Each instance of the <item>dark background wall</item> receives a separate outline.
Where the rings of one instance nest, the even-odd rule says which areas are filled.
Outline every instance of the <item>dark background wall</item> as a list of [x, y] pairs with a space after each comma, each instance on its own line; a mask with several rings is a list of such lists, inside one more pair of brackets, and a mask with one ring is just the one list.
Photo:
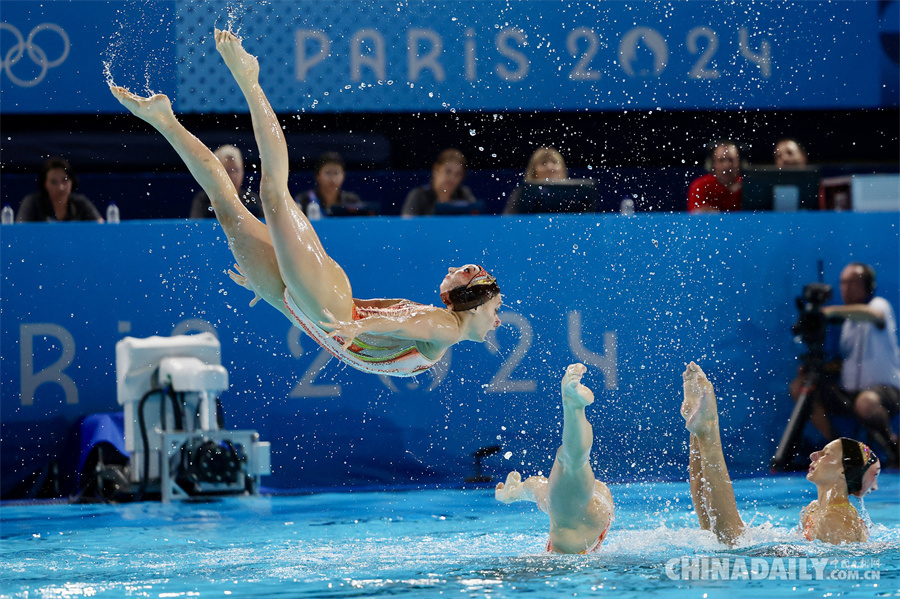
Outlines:
[[[381, 202], [385, 214], [397, 214], [407, 191], [427, 181], [431, 164], [440, 148], [461, 148], [469, 162], [468, 184], [487, 205], [487, 212], [500, 212], [506, 195], [521, 178], [530, 153], [541, 144], [559, 148], [574, 175], [600, 179], [601, 210], [614, 209], [624, 194], [635, 193], [648, 199], [638, 203], [638, 210], [682, 210], [689, 181], [702, 171], [708, 143], [723, 137], [739, 142], [744, 160], [752, 164], [771, 164], [772, 146], [781, 137], [795, 137], [806, 146], [812, 163], [824, 166], [823, 175], [851, 172], [896, 172], [900, 163], [900, 112], [896, 109], [863, 110], [719, 111], [568, 112], [492, 113], [279, 114], [288, 141], [292, 168], [292, 191], [298, 194], [312, 185], [312, 162], [321, 151], [337, 150], [346, 158], [348, 169], [346, 188], [357, 192], [365, 199]], [[193, 194], [199, 190], [177, 155], [160, 135], [130, 115], [0, 115], [2, 135], [2, 202], [17, 207], [23, 195], [36, 189], [36, 171], [49, 155], [65, 155], [82, 176], [82, 190], [101, 207], [114, 200], [123, 208], [123, 218], [186, 217]], [[252, 184], [259, 166], [249, 115], [188, 115], [180, 116], [183, 123], [211, 148], [223, 143], [236, 143], [245, 153], [248, 183]]]

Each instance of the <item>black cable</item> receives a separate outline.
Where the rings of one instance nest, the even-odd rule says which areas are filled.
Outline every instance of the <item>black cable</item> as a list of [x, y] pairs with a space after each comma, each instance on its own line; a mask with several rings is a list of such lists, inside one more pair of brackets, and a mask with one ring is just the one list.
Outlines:
[[[168, 387], [166, 396], [172, 404], [173, 414], [174, 430], [183, 430], [182, 426], [183, 422], [182, 410], [179, 406], [177, 395], [179, 395], [170, 387]], [[165, 415], [165, 402], [161, 400], [160, 412], [161, 430], [167, 430], [167, 425]]]
[[145, 393], [138, 405], [138, 418], [141, 437], [143, 443], [144, 453], [143, 459], [144, 467], [141, 480], [140, 492], [142, 496], [146, 491], [147, 486], [150, 460], [149, 455], [149, 444], [144, 415], [144, 409], [147, 401], [154, 393], [162, 394], [162, 389], [151, 389]]

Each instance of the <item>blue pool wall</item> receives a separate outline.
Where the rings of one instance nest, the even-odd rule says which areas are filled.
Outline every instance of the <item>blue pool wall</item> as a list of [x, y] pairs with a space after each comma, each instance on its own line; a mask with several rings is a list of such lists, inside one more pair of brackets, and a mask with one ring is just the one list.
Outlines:
[[438, 303], [437, 288], [447, 266], [478, 262], [497, 275], [504, 294], [503, 327], [484, 344], [460, 343], [434, 369], [414, 379], [385, 379], [357, 372], [332, 359], [268, 305], [247, 306], [251, 294], [231, 282], [225, 272], [234, 262], [216, 222], [161, 220], [102, 225], [92, 223], [15, 225], [2, 227], [0, 445], [3, 496], [66, 457], [79, 417], [116, 410], [115, 345], [122, 338], [214, 331], [232, 384], [222, 398], [228, 428], [255, 428], [272, 446], [273, 474], [263, 481], [268, 487], [294, 490], [372, 486], [461, 484], [474, 474], [474, 451], [499, 444], [501, 451], [483, 460], [484, 474], [498, 478], [511, 469], [548, 474], [560, 435], [559, 377], [566, 365], [577, 360], [589, 365], [585, 382], [595, 390], [596, 402], [587, 410], [596, 438], [592, 459], [598, 475], [608, 480], [684, 478], [687, 438], [679, 412], [682, 369], [690, 359], [702, 365], [718, 390], [724, 444], [734, 476], [764, 472], [793, 406], [786, 390], [803, 350], [789, 331], [797, 316], [795, 297], [817, 277], [817, 260], [823, 262], [825, 281], [836, 286], [841, 267], [852, 259], [868, 262], [878, 270], [878, 292], [900, 307], [898, 214], [823, 213], [692, 215], [582, 215], [510, 217], [358, 218], [323, 220], [314, 225], [328, 251], [346, 269], [357, 297], [404, 297], [425, 303]]

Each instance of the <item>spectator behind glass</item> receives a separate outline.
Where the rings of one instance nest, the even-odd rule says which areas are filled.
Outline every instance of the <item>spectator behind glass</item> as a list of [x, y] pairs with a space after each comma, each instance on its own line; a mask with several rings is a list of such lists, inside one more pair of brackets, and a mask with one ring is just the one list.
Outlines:
[[706, 167], [709, 173], [694, 180], [689, 186], [687, 207], [689, 213], [740, 211], [742, 202], [742, 179], [740, 159], [740, 154], [737, 146], [733, 141], [724, 140], [714, 143], [711, 147], [711, 152], [706, 162]]
[[[529, 160], [524, 178], [524, 183], [535, 183], [568, 180], [568, 172], [563, 158], [557, 150], [551, 147], [541, 147], [534, 152]], [[502, 214], [519, 214], [522, 210], [521, 202], [522, 188], [521, 186], [512, 191]]]
[[[876, 286], [875, 270], [870, 266], [860, 262], [850, 262], [842, 271], [840, 277], [840, 289], [843, 305], [823, 306], [822, 313], [831, 321], [843, 321], [840, 337], [840, 350], [842, 361], [839, 380], [829, 369], [818, 383], [815, 392], [809, 397], [812, 401], [811, 421], [828, 441], [838, 438], [828, 416], [856, 417], [868, 430], [869, 434], [886, 450], [888, 467], [898, 467], [898, 435], [891, 428], [891, 420], [900, 410], [900, 348], [898, 348], [897, 325], [893, 309], [886, 299], [875, 294]], [[806, 371], [801, 365], [797, 378], [790, 384], [790, 392], [796, 402], [801, 393]]]
[[[233, 145], [228, 144], [219, 147], [214, 153], [224, 167], [242, 202], [256, 218], [263, 219], [262, 205], [259, 197], [255, 192], [243, 189], [244, 171], [244, 163], [242, 154], [238, 148]], [[205, 191], [201, 190], [193, 199], [190, 215], [191, 219], [215, 218], [210, 200]]]
[[17, 222], [74, 221], [88, 221], [105, 222], [98, 210], [86, 196], [74, 193], [78, 188], [78, 177], [64, 158], [55, 157], [47, 160], [40, 170], [38, 181], [38, 191], [23, 198], [17, 217]]
[[406, 198], [401, 211], [401, 215], [407, 217], [411, 216], [434, 215], [436, 203], [465, 203], [472, 204], [477, 201], [470, 189], [461, 184], [465, 177], [466, 158], [459, 150], [451, 148], [441, 151], [433, 165], [430, 184], [412, 189]]
[[806, 167], [808, 163], [808, 157], [806, 151], [800, 143], [793, 139], [786, 138], [777, 142], [773, 151], [773, 161], [776, 166], [783, 169], [801, 169]]
[[330, 215], [334, 206], [344, 206], [348, 207], [361, 206], [362, 202], [357, 194], [342, 189], [345, 177], [345, 164], [341, 156], [335, 152], [325, 152], [318, 157], [315, 164], [315, 179], [316, 187], [298, 195], [294, 199], [304, 212], [308, 216], [308, 206], [313, 198], [320, 204], [322, 215]]

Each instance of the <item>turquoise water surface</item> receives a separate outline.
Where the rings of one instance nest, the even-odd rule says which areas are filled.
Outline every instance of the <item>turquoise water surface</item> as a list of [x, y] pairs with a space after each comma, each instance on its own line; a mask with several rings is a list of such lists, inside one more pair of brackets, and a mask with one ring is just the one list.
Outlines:
[[[300, 496], [265, 496], [163, 505], [149, 502], [118, 505], [3, 505], [0, 509], [0, 597], [257, 597], [514, 597], [526, 592], [532, 596], [701, 597], [900, 597], [900, 476], [893, 472], [881, 475], [881, 488], [865, 501], [872, 534], [870, 543], [835, 546], [803, 540], [794, 532], [800, 508], [814, 497], [815, 488], [800, 475], [740, 480], [734, 483], [742, 515], [753, 526], [739, 547], [729, 549], [717, 543], [712, 534], [698, 530], [686, 483], [610, 484], [616, 503], [616, 519], [600, 552], [587, 556], [546, 555], [547, 517], [530, 504], [499, 505], [490, 489], [328, 493]], [[743, 578], [738, 563], [753, 571], [756, 579]], [[719, 565], [711, 575], [705, 565]], [[822, 570], [818, 579], [813, 564]]]

